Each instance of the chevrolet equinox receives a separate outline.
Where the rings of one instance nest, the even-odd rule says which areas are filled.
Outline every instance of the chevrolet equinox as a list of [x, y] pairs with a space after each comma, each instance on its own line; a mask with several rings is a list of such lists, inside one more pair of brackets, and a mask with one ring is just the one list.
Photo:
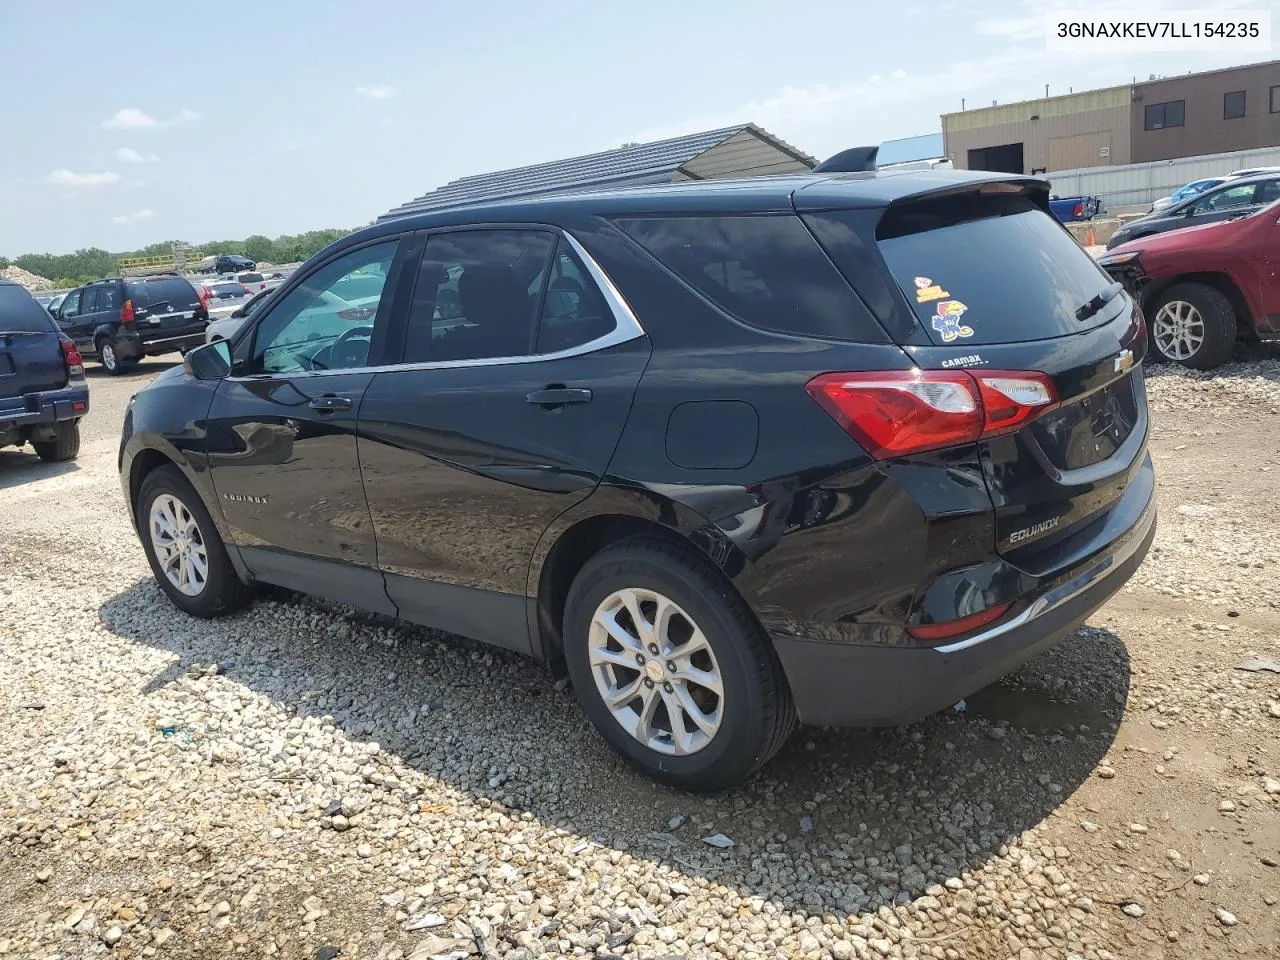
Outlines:
[[1031, 177], [934, 171], [811, 175], [657, 186], [489, 203], [389, 217], [321, 251], [266, 300], [231, 340], [200, 347], [132, 398], [123, 429], [118, 469], [140, 538], [160, 588], [191, 615], [215, 617], [248, 603], [254, 582], [282, 585], [518, 651], [568, 674], [587, 717], [625, 758], [655, 778], [686, 789], [711, 790], [741, 782], [779, 750], [795, 726], [909, 723], [977, 691], [1063, 638], [1128, 580], [1153, 541], [1155, 517], [1142, 360], [1148, 343], [1141, 311], [1050, 214], [1047, 183]]

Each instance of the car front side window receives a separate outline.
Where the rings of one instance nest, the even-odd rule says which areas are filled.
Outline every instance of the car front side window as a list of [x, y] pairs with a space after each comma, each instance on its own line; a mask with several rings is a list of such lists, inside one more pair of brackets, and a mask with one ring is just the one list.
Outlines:
[[399, 243], [398, 238], [356, 249], [319, 267], [263, 315], [254, 334], [254, 346], [248, 373], [298, 373], [366, 367], [378, 309], [387, 290], [387, 277]]
[[1196, 205], [1196, 213], [1202, 213], [1219, 211], [1249, 204], [1253, 202], [1256, 188], [1255, 184], [1247, 184], [1226, 189], [1207, 197]]
[[60, 319], [67, 320], [77, 317], [80, 312], [80, 307], [82, 291], [76, 290], [66, 296], [63, 301], [59, 309], [59, 314]]

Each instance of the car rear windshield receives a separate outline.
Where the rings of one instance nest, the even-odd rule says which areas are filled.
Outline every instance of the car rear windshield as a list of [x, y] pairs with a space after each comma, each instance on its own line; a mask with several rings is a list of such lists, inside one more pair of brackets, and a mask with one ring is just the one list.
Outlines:
[[245, 292], [243, 287], [238, 283], [222, 282], [209, 285], [210, 294], [216, 297], [228, 297], [232, 296], [237, 297], [243, 296]]
[[882, 340], [883, 332], [798, 217], [788, 215], [625, 219], [617, 221], [619, 227], [680, 278], [727, 313], [750, 326], [796, 335], [849, 340]]
[[934, 343], [962, 346], [1044, 339], [1072, 334], [1108, 322], [1126, 307], [1125, 297], [1115, 296], [1099, 310], [1080, 310], [1113, 285], [1111, 280], [1058, 222], [1025, 197], [970, 195], [890, 207], [876, 228], [877, 243], [892, 275]]
[[146, 307], [154, 303], [170, 303], [175, 309], [193, 306], [197, 301], [195, 290], [188, 281], [179, 277], [168, 277], [129, 282], [127, 286], [129, 298], [133, 300], [135, 308]]
[[15, 284], [0, 283], [0, 334], [9, 333], [53, 333], [56, 329], [52, 320], [46, 310], [37, 303], [25, 289]]
[[239, 275], [238, 280], [242, 283], [255, 283], [262, 282], [264, 279], [263, 274], [250, 272], [251, 273], [244, 273]]

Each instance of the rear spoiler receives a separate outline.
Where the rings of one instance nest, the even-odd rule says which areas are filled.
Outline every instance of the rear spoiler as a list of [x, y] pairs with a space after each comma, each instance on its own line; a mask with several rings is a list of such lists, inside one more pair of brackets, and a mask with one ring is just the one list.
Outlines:
[[811, 172], [820, 173], [872, 172], [877, 169], [878, 146], [849, 147], [815, 166]]

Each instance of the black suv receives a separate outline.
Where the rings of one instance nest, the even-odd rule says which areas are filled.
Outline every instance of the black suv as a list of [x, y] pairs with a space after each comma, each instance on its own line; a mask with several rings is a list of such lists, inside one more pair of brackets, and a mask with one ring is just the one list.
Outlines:
[[248, 270], [255, 270], [257, 265], [255, 261], [239, 255], [217, 255], [212, 267], [207, 272], [218, 274], [231, 273]]
[[175, 274], [117, 278], [94, 281], [68, 293], [55, 313], [58, 324], [84, 354], [94, 354], [108, 373], [118, 374], [137, 363], [145, 356], [186, 350], [203, 343], [208, 317], [206, 305], [188, 280]]
[[39, 457], [47, 461], [71, 460], [77, 455], [80, 445], [79, 420], [89, 412], [89, 395], [81, 358], [73, 342], [59, 331], [47, 311], [22, 286], [0, 279], [0, 447], [30, 443]]
[[1154, 474], [1147, 450], [1143, 320], [1133, 301], [1094, 264], [1050, 213], [1045, 181], [1002, 174], [914, 173], [720, 181], [494, 203], [387, 218], [315, 255], [230, 339], [198, 349], [135, 396], [124, 420], [120, 480], [157, 582], [178, 607], [204, 618], [237, 609], [256, 580], [298, 589], [517, 650], [568, 672], [586, 714], [615, 748], [652, 776], [689, 789], [713, 789], [740, 781], [777, 752], [795, 724], [858, 725], [909, 722], [976, 692], [1065, 636], [1128, 580], [1154, 538]]

